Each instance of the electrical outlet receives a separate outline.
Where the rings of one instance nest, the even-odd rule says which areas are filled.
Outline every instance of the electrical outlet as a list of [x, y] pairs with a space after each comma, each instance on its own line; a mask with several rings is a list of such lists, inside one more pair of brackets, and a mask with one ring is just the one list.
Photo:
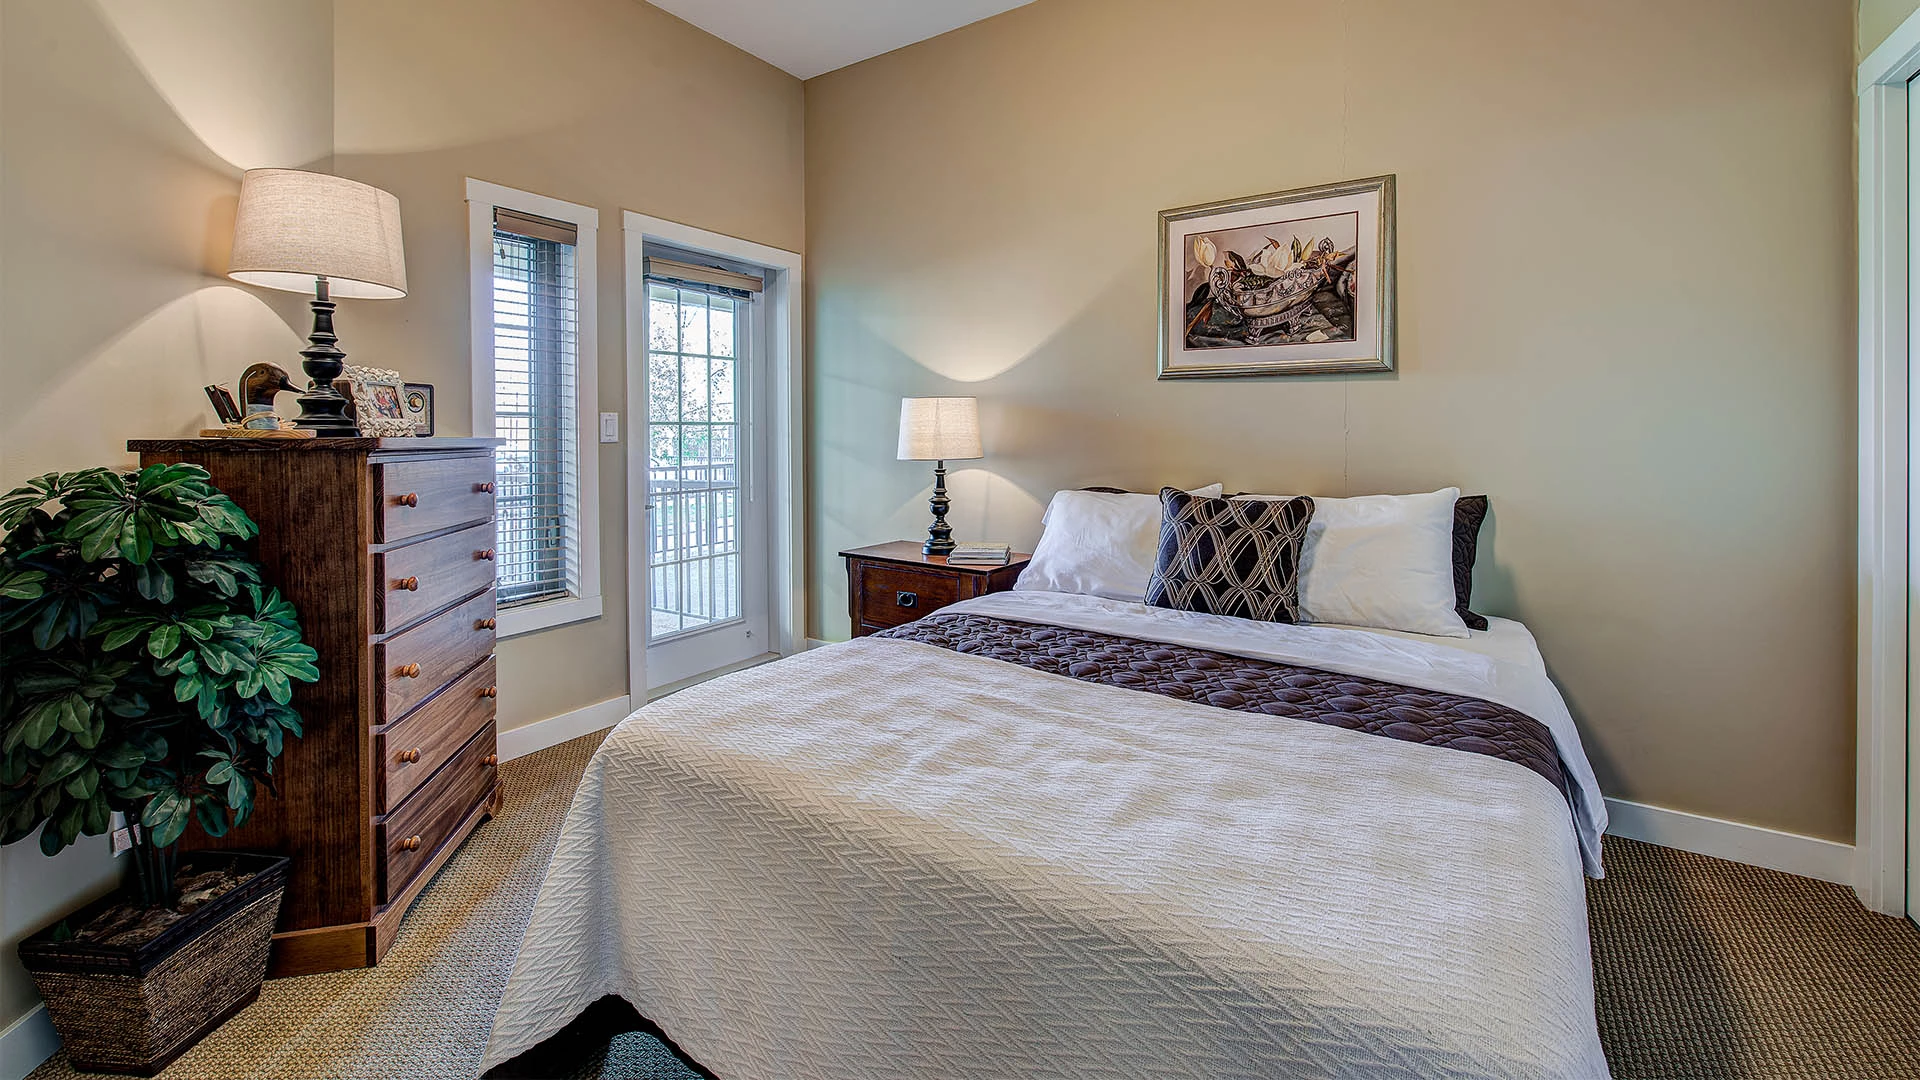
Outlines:
[[620, 439], [620, 414], [616, 412], [601, 412], [599, 416], [599, 442], [604, 443], [618, 443]]
[[110, 821], [110, 849], [113, 856], [120, 856], [133, 847], [133, 835], [124, 814], [120, 812], [113, 812]]

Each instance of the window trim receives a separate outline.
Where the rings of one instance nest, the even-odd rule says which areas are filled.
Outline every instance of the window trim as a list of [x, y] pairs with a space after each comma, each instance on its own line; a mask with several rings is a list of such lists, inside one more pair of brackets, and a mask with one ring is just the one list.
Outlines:
[[597, 287], [597, 209], [467, 177], [466, 193], [469, 215], [470, 329], [472, 353], [472, 430], [479, 437], [494, 435], [493, 214], [496, 207], [574, 223], [578, 231], [575, 253], [578, 370], [575, 377], [579, 474], [579, 594], [502, 609], [497, 616], [496, 637], [504, 639], [561, 625], [599, 618], [603, 613], [601, 562], [601, 527], [597, 424], [599, 409]]

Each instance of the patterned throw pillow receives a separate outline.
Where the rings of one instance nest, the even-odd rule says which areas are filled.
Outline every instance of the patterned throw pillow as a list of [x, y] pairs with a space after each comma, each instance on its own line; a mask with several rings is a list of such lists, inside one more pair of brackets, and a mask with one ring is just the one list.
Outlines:
[[1157, 563], [1146, 594], [1146, 603], [1152, 606], [1289, 624], [1297, 620], [1300, 556], [1313, 510], [1313, 499], [1302, 496], [1284, 502], [1195, 497], [1175, 488], [1162, 489], [1163, 518]]

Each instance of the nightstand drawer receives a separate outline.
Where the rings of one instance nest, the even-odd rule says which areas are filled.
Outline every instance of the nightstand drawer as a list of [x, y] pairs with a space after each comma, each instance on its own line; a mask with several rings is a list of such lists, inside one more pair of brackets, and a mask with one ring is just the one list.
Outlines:
[[860, 564], [855, 585], [860, 597], [860, 622], [869, 626], [886, 627], [901, 625], [957, 601], [960, 597], [959, 583], [952, 575], [922, 572], [895, 566], [872, 564]]

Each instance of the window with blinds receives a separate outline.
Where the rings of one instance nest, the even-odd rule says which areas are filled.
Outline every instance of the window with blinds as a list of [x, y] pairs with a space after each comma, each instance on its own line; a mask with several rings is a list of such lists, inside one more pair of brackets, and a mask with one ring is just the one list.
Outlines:
[[581, 547], [578, 390], [579, 366], [579, 306], [576, 281], [577, 226], [500, 207], [494, 209], [492, 306], [494, 435], [504, 440], [497, 454], [496, 518], [497, 600], [502, 608], [580, 595]]

